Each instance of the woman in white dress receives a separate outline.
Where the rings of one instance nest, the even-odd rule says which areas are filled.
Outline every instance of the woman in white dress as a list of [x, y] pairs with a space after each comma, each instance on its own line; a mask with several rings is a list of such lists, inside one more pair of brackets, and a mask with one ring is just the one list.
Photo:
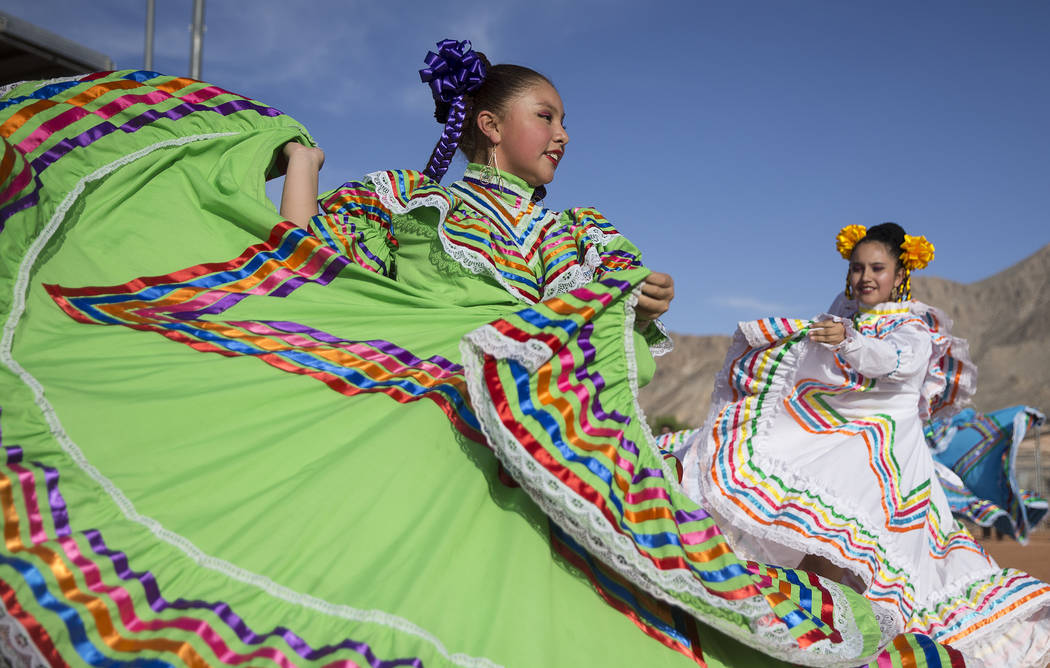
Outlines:
[[939, 310], [910, 298], [910, 271], [927, 266], [934, 249], [923, 237], [910, 237], [895, 223], [885, 223], [869, 229], [853, 224], [838, 233], [838, 250], [849, 262], [845, 291], [827, 313], [813, 321], [773, 318], [741, 323], [716, 383], [706, 427], [678, 454], [684, 459], [686, 489], [715, 514], [737, 553], [745, 558], [808, 569], [848, 584], [894, 613], [903, 629], [922, 632], [959, 649], [976, 665], [1044, 665], [1050, 653], [1050, 587], [1020, 571], [1000, 568], [952, 516], [923, 435], [924, 420], [956, 411], [975, 390], [976, 374], [964, 341], [950, 335], [951, 322]]

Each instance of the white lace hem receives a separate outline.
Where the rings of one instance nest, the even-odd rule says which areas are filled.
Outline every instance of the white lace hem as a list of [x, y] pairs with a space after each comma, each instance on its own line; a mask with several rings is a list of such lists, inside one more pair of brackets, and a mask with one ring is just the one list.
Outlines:
[[669, 332], [664, 324], [658, 319], [651, 322], [662, 335], [663, 339], [649, 346], [650, 352], [653, 357], [659, 357], [667, 354], [673, 351], [674, 347], [674, 342]]
[[9, 614], [5, 606], [0, 605], [0, 656], [6, 660], [7, 665], [13, 668], [48, 668], [51, 664], [44, 658], [26, 630], [18, 620]]
[[490, 325], [485, 325], [465, 335], [464, 340], [472, 343], [479, 348], [499, 358], [512, 359], [523, 365], [530, 374], [534, 373], [553, 356], [553, 352], [545, 343], [532, 339], [524, 342], [516, 341], [504, 335]]
[[[932, 345], [931, 362], [927, 369], [920, 391], [920, 418], [924, 420], [932, 418], [948, 419], [972, 404], [972, 399], [976, 391], [976, 367], [971, 358], [967, 341], [951, 334], [953, 322], [943, 310], [916, 300], [906, 302], [908, 312], [923, 319], [929, 316], [939, 325], [939, 330], [930, 332]], [[930, 416], [930, 403], [944, 392], [948, 382], [943, 373], [934, 363], [950, 351], [952, 357], [962, 365], [956, 384], [954, 402], [941, 406]], [[857, 301], [846, 298], [840, 291], [829, 308], [829, 313], [848, 319], [858, 311]], [[886, 304], [877, 308], [887, 307], [891, 309], [901, 308], [905, 304]]]

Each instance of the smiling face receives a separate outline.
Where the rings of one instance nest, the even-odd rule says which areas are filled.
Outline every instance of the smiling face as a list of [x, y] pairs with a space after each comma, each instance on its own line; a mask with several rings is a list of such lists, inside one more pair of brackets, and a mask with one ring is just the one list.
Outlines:
[[904, 281], [904, 270], [890, 251], [887, 245], [879, 241], [860, 242], [854, 249], [851, 256], [848, 278], [853, 294], [860, 304], [871, 307], [881, 303], [891, 301], [894, 289]]
[[495, 157], [500, 169], [515, 175], [534, 187], [549, 183], [553, 180], [556, 168], [563, 156], [569, 138], [564, 126], [564, 110], [562, 100], [554, 87], [544, 81], [538, 81], [510, 100], [504, 113], [500, 115], [482, 110], [478, 115], [479, 127], [494, 147]]

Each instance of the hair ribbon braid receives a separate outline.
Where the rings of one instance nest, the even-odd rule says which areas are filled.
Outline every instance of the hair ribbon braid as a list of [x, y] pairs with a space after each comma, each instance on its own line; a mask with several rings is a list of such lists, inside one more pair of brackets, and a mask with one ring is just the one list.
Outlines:
[[485, 65], [468, 40], [460, 41], [445, 39], [437, 43], [438, 52], [428, 51], [425, 57], [426, 68], [419, 70], [421, 81], [429, 84], [434, 99], [451, 105], [441, 138], [436, 146], [423, 173], [439, 182], [448, 168], [459, 144], [463, 129], [463, 123], [466, 113], [465, 95], [477, 89], [483, 83], [486, 73]]

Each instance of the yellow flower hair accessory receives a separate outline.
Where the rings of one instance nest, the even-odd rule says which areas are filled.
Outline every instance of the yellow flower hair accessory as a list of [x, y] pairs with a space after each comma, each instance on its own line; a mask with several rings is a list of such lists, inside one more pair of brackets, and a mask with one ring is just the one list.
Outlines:
[[866, 227], [862, 225], [847, 225], [840, 230], [836, 237], [836, 247], [843, 258], [849, 260], [856, 244], [866, 236]]
[[905, 234], [905, 240], [901, 245], [901, 250], [900, 259], [904, 267], [910, 271], [921, 269], [925, 268], [934, 258], [935, 248], [924, 236], [913, 236]]

